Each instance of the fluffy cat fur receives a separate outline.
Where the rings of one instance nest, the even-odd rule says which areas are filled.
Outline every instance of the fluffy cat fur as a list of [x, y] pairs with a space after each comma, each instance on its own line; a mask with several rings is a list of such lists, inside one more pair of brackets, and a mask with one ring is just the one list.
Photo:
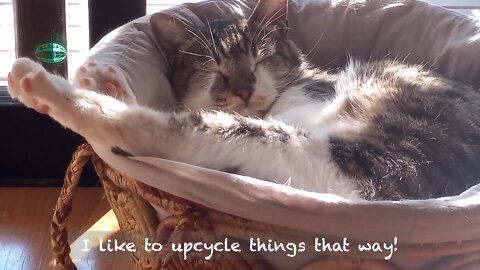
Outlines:
[[[158, 39], [164, 41], [164, 51], [172, 70], [170, 77], [179, 108], [174, 112], [160, 112], [138, 105], [122, 74], [114, 66], [104, 66], [91, 62], [79, 68], [76, 88], [63, 79], [47, 73], [41, 66], [27, 59], [18, 59], [9, 75], [9, 93], [26, 105], [48, 115], [91, 141], [110, 142], [113, 154], [155, 156], [218, 170], [226, 170], [310, 191], [335, 193], [346, 198], [360, 198], [372, 200], [422, 199], [457, 194], [477, 183], [480, 172], [480, 96], [477, 90], [445, 78], [420, 66], [407, 65], [391, 61], [364, 63], [352, 62], [340, 73], [330, 73], [311, 66], [293, 43], [286, 38], [286, 0], [260, 0], [249, 18], [208, 22], [199, 30], [186, 22], [167, 14], [157, 14], [152, 21]], [[99, 86], [97, 77], [107, 81]]]

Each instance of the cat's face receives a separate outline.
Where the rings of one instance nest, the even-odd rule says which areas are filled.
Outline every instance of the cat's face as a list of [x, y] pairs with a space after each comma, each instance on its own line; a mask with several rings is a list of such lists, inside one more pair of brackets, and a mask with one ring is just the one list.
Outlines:
[[[286, 1], [265, 0], [259, 2], [250, 18], [231, 21], [217, 21], [209, 22], [201, 29], [191, 28], [185, 24], [181, 24], [181, 31], [176, 33], [178, 40], [174, 40], [174, 44], [170, 44], [170, 63], [173, 68], [172, 87], [179, 103], [190, 108], [199, 109], [212, 109], [238, 113], [243, 115], [263, 117], [269, 109], [283, 89], [292, 79], [300, 65], [300, 53], [291, 41], [287, 40], [286, 34], [285, 9]], [[174, 27], [180, 27], [177, 22]]]

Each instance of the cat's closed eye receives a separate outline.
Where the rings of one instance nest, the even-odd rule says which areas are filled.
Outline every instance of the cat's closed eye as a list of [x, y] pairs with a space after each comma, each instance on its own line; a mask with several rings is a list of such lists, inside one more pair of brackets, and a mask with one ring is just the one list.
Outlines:
[[217, 97], [215, 100], [216, 103], [223, 103], [227, 102], [227, 99], [223, 97]]
[[229, 76], [222, 73], [219, 73], [223, 80], [223, 82], [224, 86], [228, 85], [230, 78]]
[[230, 78], [226, 75], [222, 73], [217, 71], [212, 71], [214, 72], [210, 72], [210, 74], [214, 79], [214, 88], [224, 90], [227, 86], [229, 82]]

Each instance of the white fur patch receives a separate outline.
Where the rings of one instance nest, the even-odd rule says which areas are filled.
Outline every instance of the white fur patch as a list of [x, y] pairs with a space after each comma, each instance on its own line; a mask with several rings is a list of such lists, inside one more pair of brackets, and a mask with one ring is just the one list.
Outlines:
[[[210, 91], [206, 90], [201, 91], [189, 91], [184, 98], [184, 103], [190, 108], [194, 109], [211, 108], [214, 103], [210, 94]], [[217, 74], [213, 73], [206, 73], [205, 78], [206, 84], [201, 87], [204, 89], [211, 89], [215, 83], [216, 78]]]
[[[306, 190], [328, 193], [333, 193], [346, 198], [359, 198], [359, 192], [356, 188], [355, 180], [343, 174], [332, 159], [330, 152], [328, 140], [330, 136], [354, 131], [357, 132], [364, 128], [364, 124], [358, 121], [341, 118], [338, 113], [342, 101], [340, 97], [331, 101], [315, 102], [302, 91], [303, 85], [299, 85], [285, 91], [272, 108], [270, 112], [270, 117], [286, 124], [301, 128], [308, 131], [309, 141], [300, 148], [292, 149], [294, 157], [300, 161], [290, 160], [289, 162], [295, 163], [295, 166], [300, 166], [302, 171], [301, 176], [297, 174], [291, 175], [291, 186]], [[294, 153], [299, 151], [303, 153]]]
[[254, 91], [251, 98], [252, 103], [259, 98], [263, 100], [263, 104], [255, 106], [257, 104], [252, 104], [256, 110], [267, 110], [274, 101], [277, 95], [276, 87], [276, 83], [274, 79], [266, 69], [260, 64], [255, 71], [256, 82], [254, 86]]

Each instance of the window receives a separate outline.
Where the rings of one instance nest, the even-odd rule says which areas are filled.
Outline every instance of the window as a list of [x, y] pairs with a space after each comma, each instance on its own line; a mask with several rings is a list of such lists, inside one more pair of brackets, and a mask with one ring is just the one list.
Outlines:
[[[66, 0], [66, 16], [67, 32], [68, 54], [69, 77], [72, 78], [76, 69], [83, 61], [88, 51], [88, 0]], [[15, 59], [15, 40], [13, 10], [12, 0], [0, 0], [0, 83], [0, 99], [6, 95], [6, 77]], [[445, 7], [472, 18], [480, 19], [480, 0], [422, 0], [428, 3]], [[179, 0], [147, 0], [147, 14], [155, 13], [185, 1]], [[187, 2], [197, 2], [201, 0], [190, 0]]]
[[[77, 67], [82, 64], [88, 51], [89, 42], [88, 25], [88, 0], [66, 0], [66, 17], [67, 33], [69, 77], [72, 78]], [[14, 26], [13, 7], [12, 0], [0, 0], [0, 81], [0, 90], [6, 86], [6, 77], [15, 59], [15, 39]], [[147, 14], [155, 13], [185, 1], [177, 0], [147, 0]], [[191, 0], [188, 2], [197, 2], [200, 0]]]
[[68, 60], [68, 69], [69, 77], [73, 78], [76, 68], [82, 64], [89, 50], [88, 5], [88, 0], [66, 0], [65, 7], [66, 16], [67, 36]]
[[[66, 10], [67, 39], [68, 49], [68, 54], [69, 76], [73, 76], [76, 67], [80, 64], [88, 51], [88, 2], [85, 0], [66, 0], [65, 6]], [[0, 40], [0, 86], [6, 86], [6, 77], [15, 59], [15, 39], [13, 7], [12, 0], [0, 0], [0, 36], [2, 37]]]
[[15, 44], [13, 22], [13, 9], [12, 0], [0, 0], [0, 64], [0, 87], [6, 85], [6, 76], [15, 58], [15, 50], [14, 52]]
[[[77, 146], [83, 142], [82, 138], [70, 131], [65, 129], [48, 117], [26, 109], [8, 96], [6, 84], [6, 77], [15, 59], [15, 37], [13, 0], [0, 0], [0, 131], [0, 148], [3, 153], [0, 157], [0, 186], [56, 186], [61, 185], [63, 175], [73, 152]], [[69, 75], [73, 76], [76, 69], [83, 61], [88, 52], [89, 44], [89, 0], [69, 0], [65, 0], [67, 32]], [[172, 0], [147, 0], [147, 13], [154, 13], [184, 1]], [[124, 7], [116, 10], [119, 17], [130, 12], [125, 10], [132, 1], [128, 0], [90, 0], [107, 6], [111, 3], [122, 2]], [[84, 176], [82, 182], [87, 185], [95, 185], [96, 181], [93, 170], [89, 169]], [[183, 0], [193, 2], [199, 0]], [[139, 6], [143, 1], [136, 2]], [[110, 19], [112, 14], [108, 14]]]

